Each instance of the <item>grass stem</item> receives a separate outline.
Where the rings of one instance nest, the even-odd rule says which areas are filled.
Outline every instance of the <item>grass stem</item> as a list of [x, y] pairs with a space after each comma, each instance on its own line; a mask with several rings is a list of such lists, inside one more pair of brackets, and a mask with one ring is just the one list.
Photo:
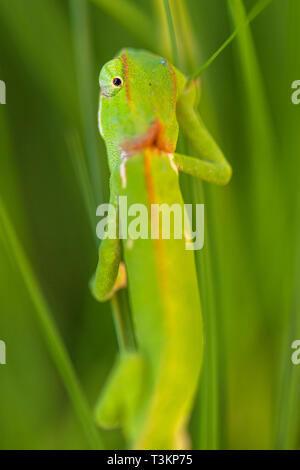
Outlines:
[[169, 31], [170, 39], [172, 47], [172, 61], [174, 65], [179, 66], [179, 58], [177, 42], [176, 38], [176, 34], [173, 21], [172, 14], [169, 2], [169, 0], [164, 0], [164, 4]]
[[235, 38], [238, 34], [242, 28], [248, 25], [268, 6], [273, 0], [259, 0], [256, 4], [252, 9], [247, 18], [239, 24], [238, 24], [233, 32], [224, 42], [200, 68], [195, 72], [191, 75], [191, 80], [195, 79], [201, 75], [214, 61], [223, 51]]

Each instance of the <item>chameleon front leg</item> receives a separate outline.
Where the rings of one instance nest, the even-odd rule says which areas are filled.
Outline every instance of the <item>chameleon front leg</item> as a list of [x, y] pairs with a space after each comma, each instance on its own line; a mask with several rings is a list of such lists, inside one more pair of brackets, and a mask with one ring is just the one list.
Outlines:
[[110, 187], [110, 204], [114, 209], [113, 213], [109, 216], [108, 223], [108, 228], [111, 224], [116, 228], [115, 232], [116, 238], [105, 238], [101, 243], [99, 249], [99, 259], [95, 274], [92, 279], [90, 285], [93, 296], [99, 301], [105, 301], [111, 298], [116, 291], [121, 288], [126, 286], [126, 271], [124, 263], [121, 262], [121, 245], [118, 233], [118, 205], [117, 201], [119, 192], [119, 170], [117, 169], [111, 174]]
[[177, 104], [177, 118], [180, 126], [195, 151], [202, 159], [192, 157], [175, 153], [174, 156], [174, 162], [179, 170], [206, 181], [222, 185], [228, 183], [231, 177], [232, 171], [230, 166], [222, 152], [202, 122], [200, 117], [196, 111], [195, 106], [197, 95], [197, 84], [193, 82], [186, 87]]

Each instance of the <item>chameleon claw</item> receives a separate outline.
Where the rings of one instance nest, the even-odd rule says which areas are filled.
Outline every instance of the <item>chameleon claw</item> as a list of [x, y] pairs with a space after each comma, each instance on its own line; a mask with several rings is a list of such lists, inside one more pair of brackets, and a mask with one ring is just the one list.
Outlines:
[[126, 268], [124, 262], [120, 262], [119, 268], [115, 284], [109, 293], [103, 300], [105, 301], [111, 299], [116, 292], [121, 289], [127, 287], [127, 277]]

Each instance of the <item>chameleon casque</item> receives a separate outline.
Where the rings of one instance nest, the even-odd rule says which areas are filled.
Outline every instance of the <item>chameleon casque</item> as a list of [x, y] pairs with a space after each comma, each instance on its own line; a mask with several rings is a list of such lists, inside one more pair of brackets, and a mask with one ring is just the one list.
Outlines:
[[[134, 329], [137, 345], [137, 352], [124, 352], [118, 357], [99, 399], [96, 414], [98, 424], [104, 428], [122, 427], [131, 449], [179, 449], [188, 447], [186, 429], [192, 408], [201, 368], [203, 352], [203, 330], [201, 310], [193, 251], [186, 250], [186, 239], [159, 239], [122, 240], [106, 238], [100, 244], [98, 265], [92, 284], [93, 295], [100, 301], [106, 300], [120, 287], [124, 287], [124, 273], [120, 268], [125, 264]], [[204, 126], [195, 109], [198, 93], [198, 84], [189, 80], [165, 59], [143, 50], [123, 49], [118, 56], [104, 65], [100, 74], [101, 93], [99, 115], [99, 128], [106, 145], [111, 175], [110, 184], [110, 203], [118, 209], [118, 196], [127, 196], [128, 204], [140, 203], [149, 207], [153, 204], [183, 204], [178, 178], [178, 170], [216, 184], [226, 184], [231, 178], [231, 169], [221, 151]], [[198, 157], [194, 158], [175, 153], [179, 125]]]

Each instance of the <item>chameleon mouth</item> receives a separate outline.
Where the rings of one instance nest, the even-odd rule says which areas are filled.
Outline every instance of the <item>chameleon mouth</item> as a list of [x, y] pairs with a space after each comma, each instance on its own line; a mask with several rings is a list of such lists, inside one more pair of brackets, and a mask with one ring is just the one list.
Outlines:
[[163, 127], [159, 121], [155, 120], [150, 127], [147, 132], [133, 139], [124, 141], [122, 145], [123, 151], [128, 155], [135, 153], [148, 147], [155, 147], [157, 150], [168, 153], [173, 153], [175, 150], [174, 146], [168, 141], [164, 135], [164, 131]]

